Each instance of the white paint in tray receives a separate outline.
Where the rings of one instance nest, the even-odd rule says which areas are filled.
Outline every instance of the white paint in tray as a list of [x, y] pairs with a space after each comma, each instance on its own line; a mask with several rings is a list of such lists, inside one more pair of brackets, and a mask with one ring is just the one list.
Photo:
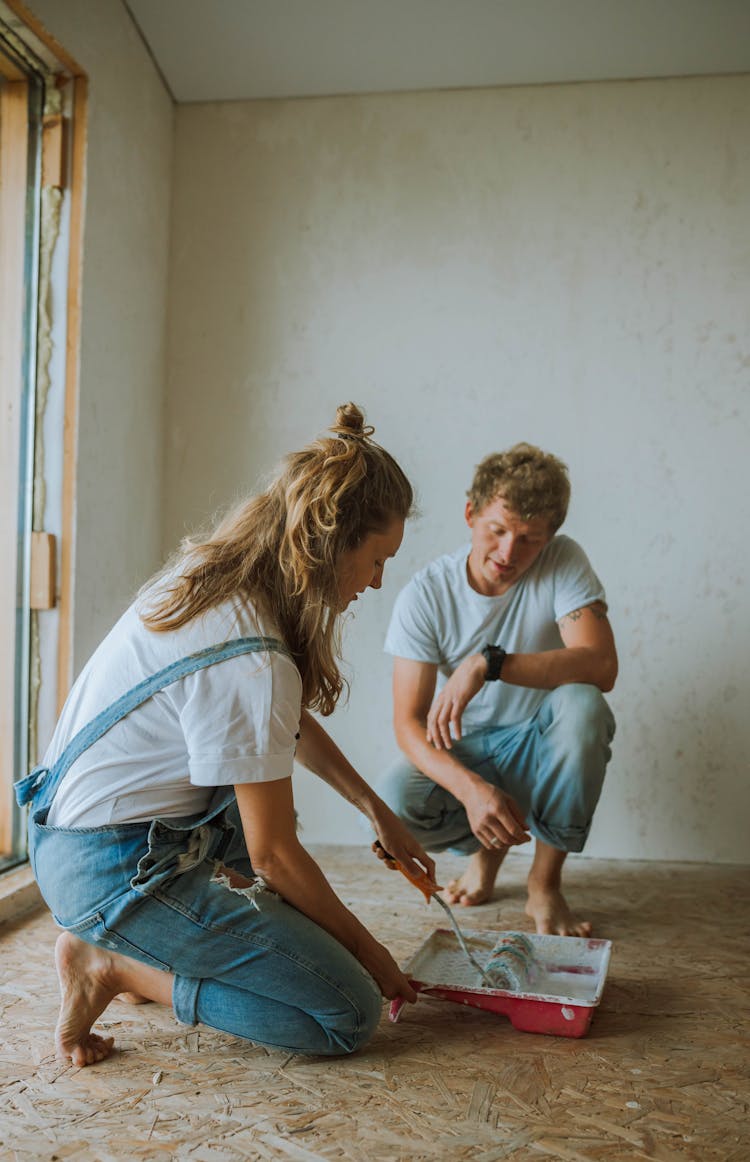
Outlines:
[[[578, 1005], [598, 1005], [608, 968], [611, 943], [605, 940], [547, 935], [527, 934], [534, 947], [534, 973], [522, 991], [512, 992], [514, 996]], [[437, 929], [422, 945], [405, 968], [407, 976], [429, 985], [452, 987], [487, 993], [510, 991], [488, 989], [483, 984], [480, 974], [470, 965], [451, 930]], [[464, 936], [473, 954], [482, 967], [486, 966], [501, 932], [465, 932]]]

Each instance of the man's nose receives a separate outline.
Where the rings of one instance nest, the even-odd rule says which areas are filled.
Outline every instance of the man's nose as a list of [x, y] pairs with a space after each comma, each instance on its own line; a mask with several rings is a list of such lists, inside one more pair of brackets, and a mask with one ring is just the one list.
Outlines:
[[517, 543], [516, 538], [512, 536], [507, 536], [502, 539], [500, 549], [505, 564], [512, 564], [515, 558]]

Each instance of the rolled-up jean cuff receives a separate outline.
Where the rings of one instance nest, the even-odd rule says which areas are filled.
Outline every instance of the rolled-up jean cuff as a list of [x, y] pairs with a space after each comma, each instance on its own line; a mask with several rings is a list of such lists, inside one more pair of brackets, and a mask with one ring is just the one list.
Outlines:
[[585, 845], [590, 829], [590, 823], [585, 827], [550, 827], [540, 820], [533, 816], [529, 816], [527, 820], [532, 834], [541, 841], [559, 850], [567, 852], [581, 852]]
[[[466, 839], [459, 842], [452, 842], [443, 849], [448, 851], [451, 855], [462, 856], [470, 856], [481, 850], [483, 846], [472, 833]], [[433, 850], [429, 845], [427, 850]]]
[[175, 976], [172, 993], [173, 1007], [175, 1016], [179, 1023], [193, 1027], [199, 1023], [196, 1015], [198, 992], [202, 981], [198, 978]]

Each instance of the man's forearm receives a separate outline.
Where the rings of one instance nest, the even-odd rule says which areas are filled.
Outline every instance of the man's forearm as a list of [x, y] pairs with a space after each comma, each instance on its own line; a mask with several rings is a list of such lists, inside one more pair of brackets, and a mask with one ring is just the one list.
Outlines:
[[452, 794], [464, 806], [471, 831], [485, 848], [521, 844], [529, 841], [529, 829], [513, 799], [458, 761], [449, 750], [433, 746], [425, 740], [425, 724], [416, 717], [403, 717], [397, 723], [397, 737], [402, 748], [411, 760], [423, 774]]
[[474, 785], [483, 781], [480, 776], [462, 764], [450, 751], [436, 749], [426, 740], [426, 723], [413, 718], [396, 724], [396, 738], [401, 749], [417, 769], [437, 784], [450, 792], [458, 801], [463, 803], [467, 794]]
[[551, 690], [565, 684], [578, 683], [594, 685], [605, 693], [613, 688], [616, 671], [616, 660], [593, 650], [583, 647], [556, 649], [538, 653], [508, 653], [502, 664], [501, 680], [509, 684], [534, 689]]

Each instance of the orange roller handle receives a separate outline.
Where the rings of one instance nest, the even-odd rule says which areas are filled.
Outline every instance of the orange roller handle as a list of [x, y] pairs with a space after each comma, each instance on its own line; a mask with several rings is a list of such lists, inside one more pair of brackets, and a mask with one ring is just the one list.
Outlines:
[[397, 870], [414, 886], [423, 893], [427, 902], [442, 888], [423, 871], [415, 874], [405, 868], [402, 864], [383, 848], [378, 839], [372, 846], [373, 851], [380, 850], [383, 854], [383, 859], [387, 866]]

